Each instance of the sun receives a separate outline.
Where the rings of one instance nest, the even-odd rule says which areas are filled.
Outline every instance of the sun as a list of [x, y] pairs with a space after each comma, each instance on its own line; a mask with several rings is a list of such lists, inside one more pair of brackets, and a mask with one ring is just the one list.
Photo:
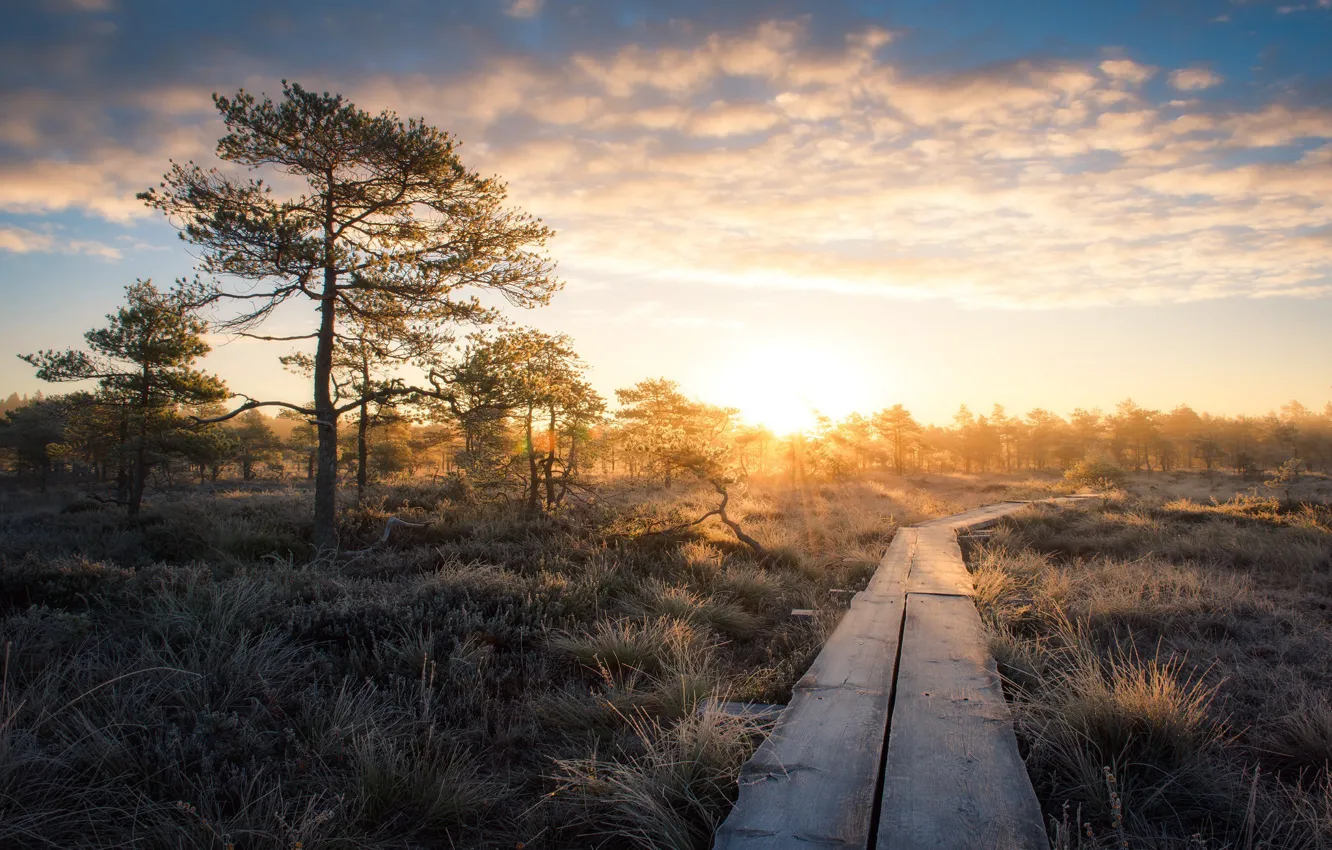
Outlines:
[[860, 408], [868, 392], [868, 377], [861, 361], [831, 347], [770, 343], [743, 351], [731, 359], [716, 375], [714, 395], [718, 404], [738, 408], [742, 419], [750, 424], [761, 425], [782, 436], [814, 429], [821, 414], [836, 421]]

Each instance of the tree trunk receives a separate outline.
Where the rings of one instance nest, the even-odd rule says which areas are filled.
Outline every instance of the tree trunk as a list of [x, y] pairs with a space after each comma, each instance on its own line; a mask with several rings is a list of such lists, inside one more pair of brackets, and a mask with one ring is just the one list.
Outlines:
[[708, 481], [722, 497], [722, 501], [715, 511], [724, 524], [729, 527], [737, 539], [749, 547], [753, 553], [761, 558], [767, 555], [765, 548], [756, 540], [745, 532], [737, 522], [730, 518], [727, 512], [727, 508], [729, 501], [729, 492], [726, 486], [716, 480]]
[[151, 375], [145, 365], [141, 378], [142, 384], [140, 389], [139, 410], [139, 423], [128, 503], [128, 515], [132, 518], [138, 516], [146, 483], [146, 437], [148, 426], [149, 405], [151, 400]]
[[135, 450], [127, 508], [128, 516], [133, 518], [139, 515], [146, 482], [146, 428], [141, 426], [139, 436]]
[[570, 435], [570, 444], [569, 451], [560, 481], [561, 486], [556, 500], [557, 504], [562, 503], [568, 491], [571, 477], [577, 474], [577, 456], [576, 452], [577, 436], [577, 422], [575, 422]]
[[357, 503], [361, 502], [367, 484], [368, 450], [368, 403], [363, 400], [360, 407], [360, 418], [357, 427]]
[[329, 208], [326, 219], [324, 287], [320, 307], [320, 321], [314, 367], [314, 394], [318, 440], [314, 502], [313, 544], [318, 552], [337, 552], [336, 505], [338, 448], [337, 443], [337, 418], [331, 393], [331, 378], [335, 332], [337, 272], [332, 266], [332, 212]]
[[116, 500], [121, 501], [128, 501], [129, 486], [125, 456], [125, 452], [129, 438], [128, 414], [122, 413], [119, 425], [119, 447], [116, 453], [117, 461], [116, 486]]
[[556, 420], [556, 408], [552, 405], [549, 411], [549, 445], [544, 467], [544, 479], [546, 498], [546, 508], [549, 512], [555, 504], [555, 485], [553, 471], [556, 458], [557, 443]]
[[539, 495], [539, 476], [532, 433], [533, 421], [533, 408], [529, 406], [525, 418], [526, 451], [528, 460], [529, 474], [528, 499], [527, 504], [528, 512], [532, 515], [538, 514], [540, 510]]

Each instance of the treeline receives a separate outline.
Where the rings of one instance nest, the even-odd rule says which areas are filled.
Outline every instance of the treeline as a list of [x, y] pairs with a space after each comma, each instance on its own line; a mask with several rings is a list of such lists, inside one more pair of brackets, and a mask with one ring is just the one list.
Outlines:
[[833, 474], [872, 468], [890, 468], [899, 473], [925, 471], [1003, 471], [1065, 469], [1083, 458], [1107, 459], [1127, 471], [1228, 470], [1244, 476], [1275, 468], [1295, 457], [1314, 472], [1332, 468], [1332, 402], [1317, 412], [1294, 400], [1268, 416], [1222, 416], [1198, 412], [1183, 404], [1166, 411], [1143, 408], [1128, 398], [1111, 411], [1076, 409], [1067, 417], [1039, 408], [1019, 416], [1009, 415], [1003, 407], [995, 404], [990, 413], [977, 415], [962, 405], [950, 426], [920, 425], [900, 404], [870, 416], [853, 415], [840, 422], [823, 422], [807, 450], [815, 464]]
[[43, 392], [38, 391], [30, 397], [26, 394], [12, 393], [8, 396], [0, 400], [0, 415], [11, 411], [16, 410], [32, 402], [42, 400], [44, 396]]
[[[607, 413], [606, 402], [582, 382], [582, 366], [570, 358], [562, 373], [579, 384], [574, 392], [554, 381], [532, 393], [542, 372], [503, 375], [495, 350], [513, 343], [475, 340], [458, 367], [451, 401], [418, 398], [374, 405], [364, 421], [350, 416], [339, 445], [338, 476], [347, 483], [444, 477], [466, 487], [518, 493], [538, 508], [551, 509], [592, 480], [622, 477], [671, 482], [671, 476], [696, 471], [704, 451], [715, 456], [710, 466], [729, 468], [731, 478], [792, 474], [830, 479], [874, 472], [1005, 472], [1066, 469], [1084, 458], [1107, 459], [1126, 471], [1226, 471], [1251, 476], [1297, 457], [1313, 472], [1332, 467], [1332, 403], [1317, 412], [1295, 401], [1266, 416], [1217, 416], [1180, 405], [1166, 412], [1144, 408], [1127, 399], [1112, 412], [1077, 409], [1067, 418], [1043, 409], [1012, 417], [999, 405], [979, 416], [962, 406], [951, 426], [922, 425], [900, 404], [871, 415], [854, 414], [840, 421], [823, 420], [812, 433], [782, 437], [739, 421], [736, 411], [691, 401], [668, 379], [649, 380], [616, 392], [620, 409]], [[314, 479], [317, 443], [313, 425], [289, 409], [272, 418], [253, 409], [225, 422], [201, 424], [195, 419], [219, 415], [221, 406], [178, 407], [149, 432], [144, 463], [157, 484]], [[93, 392], [33, 398], [0, 418], [0, 463], [7, 472], [44, 481], [53, 477], [127, 486], [137, 441], [125, 437], [128, 416]], [[546, 341], [568, 350], [566, 340], [528, 333], [527, 343]]]

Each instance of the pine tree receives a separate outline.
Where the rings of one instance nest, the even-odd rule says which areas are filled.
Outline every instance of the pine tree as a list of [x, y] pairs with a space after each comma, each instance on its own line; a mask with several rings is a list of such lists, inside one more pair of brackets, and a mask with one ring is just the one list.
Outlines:
[[[542, 250], [550, 232], [540, 221], [505, 207], [507, 189], [499, 180], [482, 178], [462, 165], [454, 137], [415, 119], [404, 122], [391, 112], [371, 115], [336, 95], [319, 94], [285, 82], [282, 100], [258, 99], [242, 90], [233, 98], [213, 96], [228, 131], [216, 148], [220, 159], [248, 169], [266, 169], [286, 182], [304, 183], [303, 193], [279, 200], [262, 180], [228, 175], [192, 164], [174, 164], [161, 186], [139, 196], [182, 226], [181, 236], [200, 251], [204, 270], [241, 285], [217, 290], [214, 297], [239, 307], [225, 327], [262, 339], [275, 339], [254, 332], [280, 305], [292, 299], [306, 299], [316, 307], [317, 324], [309, 332], [277, 339], [314, 339], [312, 408], [281, 402], [249, 402], [249, 407], [275, 403], [304, 413], [316, 424], [318, 441], [313, 540], [320, 550], [336, 549], [338, 417], [365, 404], [363, 397], [335, 404], [332, 377], [349, 319], [389, 333], [402, 326], [429, 328], [482, 314], [474, 291], [487, 290], [523, 307], [546, 303], [559, 285]], [[389, 386], [375, 396], [386, 399], [403, 391]]]
[[84, 334], [90, 350], [45, 351], [20, 357], [37, 368], [37, 376], [43, 380], [57, 382], [97, 380], [99, 388], [96, 403], [120, 409], [126, 427], [124, 436], [132, 462], [126, 503], [130, 516], [138, 516], [150, 466], [150, 438], [178, 425], [176, 407], [182, 405], [198, 405], [223, 400], [230, 395], [221, 379], [192, 368], [195, 361], [211, 350], [202, 337], [207, 325], [194, 313], [193, 305], [197, 300], [197, 286], [182, 282], [170, 292], [159, 292], [150, 281], [140, 281], [126, 288], [126, 305], [108, 317], [108, 326]]

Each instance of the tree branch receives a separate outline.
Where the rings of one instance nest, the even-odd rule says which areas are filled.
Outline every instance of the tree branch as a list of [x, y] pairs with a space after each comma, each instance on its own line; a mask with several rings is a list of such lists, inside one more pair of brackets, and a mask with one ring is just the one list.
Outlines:
[[729, 501], [729, 493], [725, 485], [715, 479], [709, 479], [709, 482], [722, 497], [722, 502], [715, 511], [723, 523], [727, 525], [738, 539], [749, 547], [758, 557], [765, 557], [767, 553], [763, 546], [750, 536], [744, 532], [739, 523], [731, 519], [725, 511]]
[[274, 336], [258, 334], [242, 331], [232, 331], [233, 335], [246, 338], [264, 341], [296, 341], [317, 338], [318, 333], [290, 336]]
[[[190, 418], [197, 424], [212, 424], [229, 420], [247, 411], [266, 406], [277, 406], [293, 410], [309, 417], [316, 416], [316, 411], [287, 402], [275, 401], [264, 401], [250, 400], [241, 406], [223, 415], [215, 417], [202, 417], [191, 415]], [[241, 395], [242, 399], [249, 397]]]

